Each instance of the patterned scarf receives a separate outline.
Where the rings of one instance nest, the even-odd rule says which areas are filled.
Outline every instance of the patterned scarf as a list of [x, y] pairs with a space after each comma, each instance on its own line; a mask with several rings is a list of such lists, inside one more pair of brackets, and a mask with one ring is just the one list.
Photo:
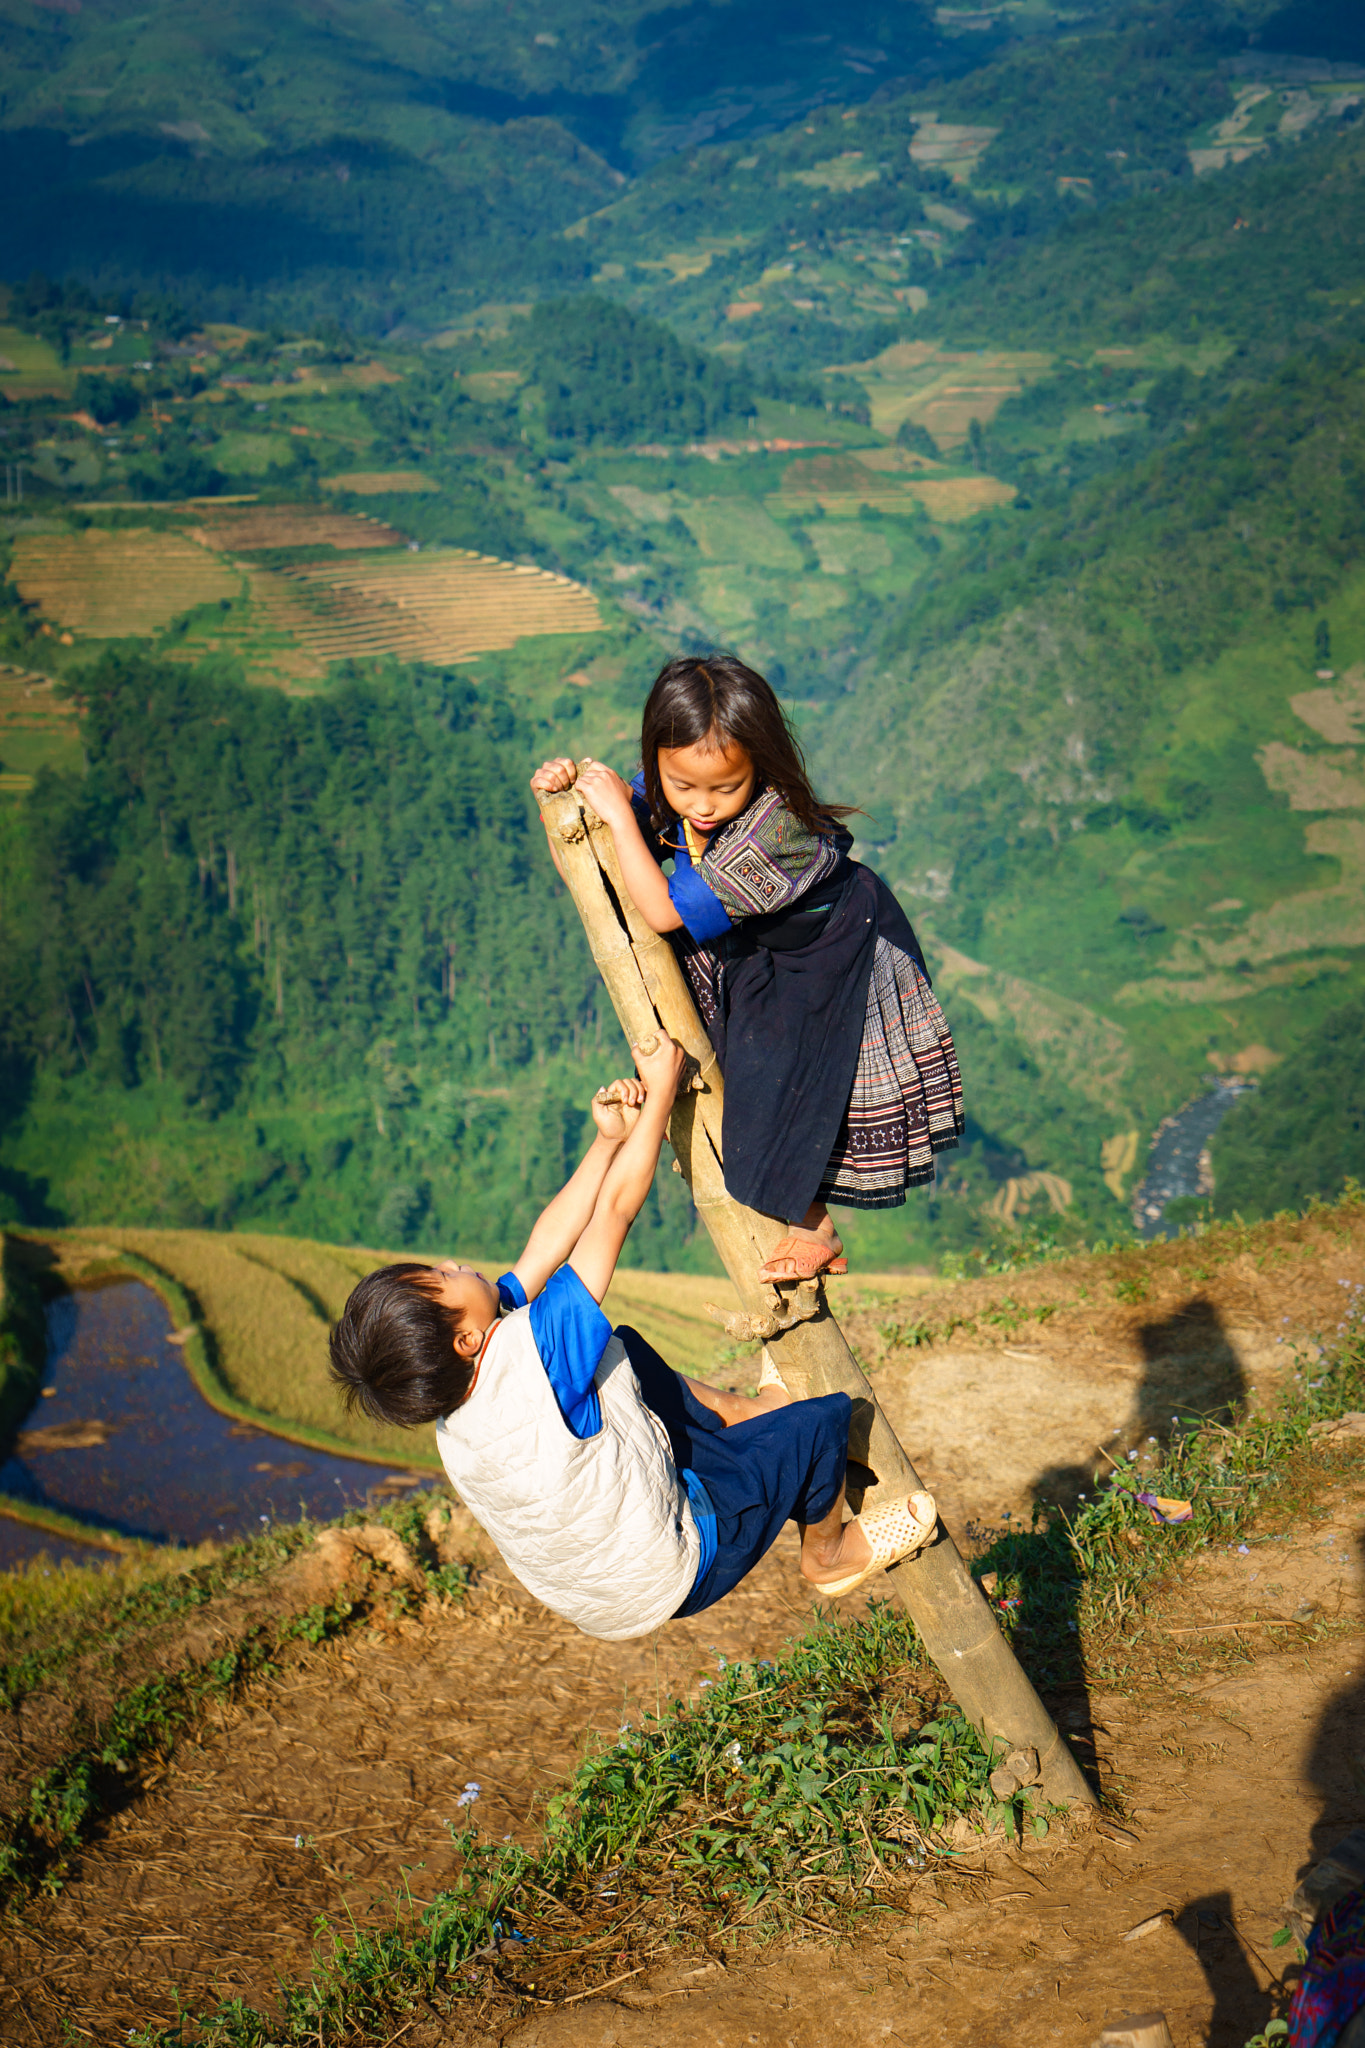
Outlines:
[[1352, 1892], [1331, 1908], [1310, 1934], [1304, 1974], [1294, 1996], [1290, 2016], [1290, 2040], [1295, 2048], [1332, 2048], [1351, 2018], [1365, 2006], [1365, 1892]]
[[838, 869], [853, 841], [841, 827], [827, 836], [810, 831], [789, 811], [776, 791], [762, 788], [744, 811], [714, 833], [698, 859], [690, 830], [685, 837], [697, 872], [715, 894], [732, 921], [778, 912], [827, 881]]

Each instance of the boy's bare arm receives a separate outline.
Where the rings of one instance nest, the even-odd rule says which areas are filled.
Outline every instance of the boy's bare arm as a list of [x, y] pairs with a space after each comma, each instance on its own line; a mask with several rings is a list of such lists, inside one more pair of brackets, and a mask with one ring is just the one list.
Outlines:
[[592, 1215], [608, 1170], [641, 1112], [646, 1089], [638, 1079], [619, 1080], [597, 1091], [591, 1106], [598, 1132], [571, 1179], [541, 1214], [514, 1269], [529, 1300], [540, 1293], [551, 1274], [568, 1258]]
[[661, 1034], [655, 1051], [645, 1056], [637, 1046], [632, 1048], [647, 1095], [637, 1123], [607, 1171], [592, 1216], [572, 1252], [569, 1262], [596, 1301], [601, 1302], [610, 1285], [625, 1238], [646, 1198], [653, 1179], [671, 1108], [686, 1066], [686, 1055], [671, 1039]]

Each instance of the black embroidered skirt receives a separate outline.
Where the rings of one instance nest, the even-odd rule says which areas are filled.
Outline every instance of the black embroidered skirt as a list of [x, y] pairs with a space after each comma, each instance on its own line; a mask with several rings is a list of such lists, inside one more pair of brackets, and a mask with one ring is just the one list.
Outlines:
[[962, 1084], [954, 1044], [941, 1007], [914, 960], [891, 941], [879, 937], [869, 980], [863, 1036], [852, 1093], [818, 1193], [822, 1200], [860, 1209], [901, 1205], [906, 1188], [934, 1179], [934, 1154], [956, 1147], [964, 1127]]

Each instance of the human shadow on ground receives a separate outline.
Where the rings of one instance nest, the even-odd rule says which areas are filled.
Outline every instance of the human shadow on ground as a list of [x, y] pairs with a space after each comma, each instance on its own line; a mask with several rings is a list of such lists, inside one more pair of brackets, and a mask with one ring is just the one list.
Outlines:
[[1204, 1894], [1186, 1904], [1175, 1917], [1175, 1929], [1192, 1949], [1205, 1976], [1214, 2003], [1207, 2034], [1207, 2048], [1240, 2048], [1249, 2038], [1261, 2032], [1277, 2008], [1274, 1993], [1262, 1990], [1236, 1925], [1235, 1910], [1231, 1894], [1225, 1890]]
[[1103, 1484], [1105, 1471], [1128, 1460], [1128, 1452], [1160, 1454], [1166, 1450], [1182, 1418], [1228, 1423], [1243, 1406], [1248, 1390], [1245, 1372], [1215, 1303], [1198, 1293], [1164, 1318], [1140, 1325], [1137, 1335], [1143, 1358], [1143, 1370], [1132, 1394], [1130, 1420], [1103, 1451], [1095, 1444], [1086, 1460], [1044, 1468], [1031, 1487], [1037, 1507], [1034, 1527], [969, 1528], [969, 1536], [986, 1546], [976, 1566], [978, 1576], [996, 1576], [996, 1608], [1026, 1669], [1097, 1790], [1100, 1784], [1089, 1680], [1079, 1633], [1080, 1579], [1066, 1524]]

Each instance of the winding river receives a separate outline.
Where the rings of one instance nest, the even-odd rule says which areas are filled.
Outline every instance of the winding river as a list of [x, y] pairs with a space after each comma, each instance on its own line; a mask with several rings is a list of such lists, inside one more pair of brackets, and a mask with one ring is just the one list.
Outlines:
[[1242, 1079], [1222, 1079], [1160, 1124], [1151, 1145], [1146, 1176], [1134, 1195], [1134, 1213], [1139, 1236], [1149, 1242], [1172, 1235], [1172, 1227], [1165, 1221], [1165, 1208], [1172, 1200], [1205, 1192], [1202, 1159], [1219, 1124], [1255, 1084]]
[[[161, 1299], [140, 1280], [120, 1279], [60, 1295], [47, 1307], [47, 1363], [42, 1394], [0, 1472], [0, 1493], [66, 1514], [95, 1528], [160, 1544], [238, 1539], [272, 1520], [334, 1515], [375, 1495], [392, 1498], [432, 1479], [290, 1442], [218, 1412], [199, 1395], [170, 1336], [174, 1325]], [[41, 1554], [91, 1563], [113, 1555], [0, 1515], [0, 1570]]]

